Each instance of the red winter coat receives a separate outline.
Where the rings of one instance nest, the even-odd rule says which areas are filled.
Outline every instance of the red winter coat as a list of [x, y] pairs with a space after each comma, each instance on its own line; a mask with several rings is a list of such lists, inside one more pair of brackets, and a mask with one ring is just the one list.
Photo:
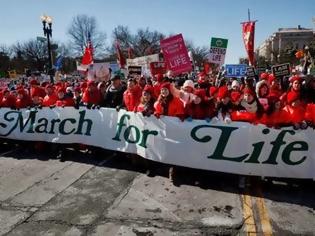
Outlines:
[[50, 94], [52, 95], [46, 95], [43, 100], [43, 105], [44, 107], [48, 107], [56, 104], [56, 102], [58, 99], [57, 95], [54, 93]]
[[293, 124], [303, 122], [301, 121], [305, 120], [305, 110], [304, 106], [301, 105], [297, 107], [293, 107], [289, 105], [286, 105], [283, 109], [287, 114], [285, 119], [287, 124]]
[[154, 99], [158, 99], [158, 98], [160, 94], [161, 89], [161, 85], [162, 83], [157, 82], [157, 83], [153, 85], [153, 95]]
[[95, 90], [95, 91], [91, 93], [87, 90], [85, 90], [84, 94], [83, 92], [82, 102], [85, 103], [89, 104], [98, 105], [100, 104], [101, 100], [100, 92], [97, 90]]
[[9, 107], [7, 108], [15, 107], [16, 98], [12, 95], [7, 96], [9, 97], [3, 97], [0, 104], [1, 107]]
[[18, 98], [17, 98], [15, 103], [15, 107], [21, 109], [21, 108], [25, 108], [29, 106], [30, 106], [31, 102], [29, 97], [26, 95], [24, 95], [22, 99]]
[[198, 104], [190, 103], [189, 105], [188, 103], [184, 109], [185, 111], [185, 115], [193, 118], [194, 119], [202, 119], [209, 118], [213, 117], [213, 113], [215, 112], [211, 112], [211, 111], [210, 107], [203, 103]]
[[138, 86], [136, 86], [132, 91], [130, 90], [129, 89], [124, 92], [123, 96], [123, 100], [126, 107], [128, 111], [136, 111], [138, 104], [139, 106], [141, 95], [142, 97], [142, 92], [140, 87]]
[[169, 102], [168, 106], [168, 110], [166, 114], [165, 113], [162, 104], [158, 101], [154, 103], [155, 112], [154, 114], [158, 115], [175, 116], [182, 118], [183, 117], [185, 113], [184, 110], [184, 106], [182, 102], [179, 98], [175, 97], [174, 96], [170, 102]]
[[30, 93], [31, 97], [36, 96], [40, 96], [38, 97], [44, 98], [46, 96], [46, 92], [45, 92], [44, 88], [40, 87], [33, 87], [30, 89]]
[[306, 108], [305, 116], [305, 120], [309, 121], [313, 123], [314, 126], [315, 124], [315, 104], [308, 104]]
[[240, 121], [254, 123], [258, 122], [256, 113], [251, 113], [245, 110], [241, 110], [243, 111], [235, 111], [231, 112], [230, 116], [232, 121]]
[[74, 100], [73, 98], [67, 98], [60, 100], [60, 99], [56, 101], [55, 105], [58, 107], [62, 107], [65, 106], [65, 107], [69, 106], [73, 106], [75, 105]]

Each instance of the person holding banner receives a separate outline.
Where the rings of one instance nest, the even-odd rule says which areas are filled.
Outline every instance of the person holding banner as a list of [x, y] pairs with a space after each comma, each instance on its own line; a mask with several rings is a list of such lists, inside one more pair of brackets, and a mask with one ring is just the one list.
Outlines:
[[140, 102], [136, 109], [137, 112], [141, 112], [143, 116], [151, 116], [154, 112], [154, 105], [155, 99], [153, 98], [154, 92], [153, 87], [149, 85], [146, 85], [143, 90], [142, 93], [142, 95], [140, 99]]
[[87, 82], [87, 88], [84, 92], [82, 97], [82, 101], [87, 108], [96, 108], [94, 107], [100, 105], [101, 99], [100, 93], [95, 82], [91, 80]]
[[123, 95], [125, 90], [126, 90], [125, 86], [121, 83], [121, 79], [120, 75], [115, 75], [115, 76], [111, 78], [111, 85], [107, 88], [104, 99], [103, 98], [102, 106], [112, 108], [116, 108], [118, 111], [123, 105]]
[[131, 78], [130, 80], [129, 78], [127, 85], [127, 89], [124, 93], [123, 95], [123, 99], [124, 107], [125, 107], [127, 111], [136, 111], [137, 107], [140, 102], [141, 95], [142, 93], [141, 89], [138, 85], [135, 80]]

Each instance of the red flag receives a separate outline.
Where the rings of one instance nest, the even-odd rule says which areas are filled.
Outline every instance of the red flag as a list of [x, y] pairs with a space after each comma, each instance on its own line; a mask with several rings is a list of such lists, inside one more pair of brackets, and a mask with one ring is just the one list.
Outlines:
[[93, 58], [91, 50], [89, 47], [86, 47], [85, 50], [85, 52], [82, 59], [82, 63], [81, 64], [85, 65], [89, 65], [93, 63]]
[[82, 63], [81, 64], [85, 65], [89, 65], [93, 63], [93, 48], [91, 40], [90, 34], [88, 34], [88, 38], [87, 45], [85, 48], [85, 51], [82, 59]]
[[131, 59], [132, 59], [133, 55], [133, 50], [130, 46], [128, 49], [128, 58]]
[[246, 22], [242, 23], [242, 31], [245, 48], [247, 52], [250, 65], [254, 65], [254, 42], [255, 26], [255, 22], [253, 21], [248, 21], [250, 22]]
[[124, 57], [122, 52], [120, 48], [120, 46], [117, 40], [116, 42], [116, 48], [117, 56], [120, 66], [120, 68], [125, 68], [126, 63], [126, 59]]

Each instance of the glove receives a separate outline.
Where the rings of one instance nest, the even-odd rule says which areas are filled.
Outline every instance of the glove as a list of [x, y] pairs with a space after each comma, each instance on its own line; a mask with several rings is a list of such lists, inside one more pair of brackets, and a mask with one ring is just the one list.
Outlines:
[[116, 111], [119, 112], [120, 108], [120, 106], [116, 106]]
[[157, 119], [160, 119], [161, 115], [159, 114], [154, 114]]
[[55, 107], [55, 105], [48, 106], [50, 107], [50, 109], [56, 108]]
[[193, 121], [192, 117], [190, 116], [186, 118], [186, 121], [191, 122]]
[[79, 104], [75, 104], [74, 108], [78, 110], [79, 108]]
[[307, 129], [308, 125], [305, 121], [302, 121], [301, 125], [301, 129]]
[[87, 109], [91, 109], [91, 105], [89, 104], [87, 104], [86, 107]]
[[97, 105], [96, 108], [97, 109], [99, 110], [100, 109], [100, 105]]
[[224, 121], [225, 123], [230, 124], [231, 123], [231, 119], [227, 117], [224, 119]]
[[204, 120], [208, 123], [210, 123], [211, 119], [208, 117]]
[[42, 109], [42, 105], [38, 105], [38, 109]]
[[10, 107], [11, 110], [15, 110], [15, 107]]
[[218, 117], [213, 117], [212, 119], [213, 123], [217, 123], [219, 121]]
[[92, 104], [91, 108], [94, 110], [96, 107], [96, 105], [94, 104]]
[[62, 108], [65, 108], [65, 105], [63, 103]]
[[27, 110], [30, 110], [32, 108], [29, 106], [28, 105]]

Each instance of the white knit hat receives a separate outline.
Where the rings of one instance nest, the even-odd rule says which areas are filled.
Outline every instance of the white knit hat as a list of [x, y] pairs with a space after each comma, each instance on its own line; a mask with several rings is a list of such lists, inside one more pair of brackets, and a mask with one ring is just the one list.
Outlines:
[[232, 89], [234, 86], [240, 87], [240, 85], [238, 81], [237, 80], [233, 80], [233, 81], [231, 85]]
[[183, 85], [183, 88], [190, 87], [194, 89], [194, 82], [191, 80], [186, 80]]

